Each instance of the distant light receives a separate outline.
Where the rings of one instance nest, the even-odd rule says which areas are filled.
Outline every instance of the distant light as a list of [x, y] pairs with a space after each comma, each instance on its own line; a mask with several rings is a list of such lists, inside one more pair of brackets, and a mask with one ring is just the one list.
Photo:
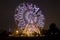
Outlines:
[[11, 34], [7, 35], [10, 36], [14, 36]]
[[20, 33], [18, 32], [20, 31], [16, 30], [16, 34]]
[[57, 33], [56, 31], [55, 35], [59, 34]]
[[51, 35], [53, 35], [53, 32], [51, 32]]

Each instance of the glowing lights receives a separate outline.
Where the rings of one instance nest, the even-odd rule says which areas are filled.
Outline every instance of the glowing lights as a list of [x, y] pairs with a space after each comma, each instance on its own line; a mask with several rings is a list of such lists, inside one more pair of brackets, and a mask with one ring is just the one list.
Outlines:
[[[35, 4], [28, 4], [28, 3], [23, 3], [19, 5], [18, 7], [16, 8], [16, 10], [15, 10], [15, 15], [14, 15], [15, 21], [17, 22], [18, 27], [20, 30], [23, 30], [23, 32], [22, 33], [28, 35], [29, 36], [32, 35], [35, 31], [36, 33], [41, 34], [41, 32], [40, 33], [39, 27], [42, 28], [44, 27], [44, 20], [45, 18], [44, 18], [44, 15], [42, 14], [42, 11], [40, 10], [40, 8], [35, 5]], [[18, 30], [16, 30], [16, 34], [18, 34], [19, 32]], [[24, 29], [24, 30], [23, 29]]]
[[[22, 3], [16, 8], [16, 10], [15, 10], [15, 15], [14, 16], [15, 17], [15, 21], [17, 22], [17, 24], [19, 28], [25, 29], [23, 27], [26, 27], [27, 24], [30, 22], [32, 23], [34, 21], [36, 24], [38, 24], [38, 26], [42, 28], [44, 27], [44, 19], [45, 19], [43, 14], [42, 14], [42, 12], [39, 7], [36, 6], [35, 4], [33, 5], [34, 4]], [[22, 22], [23, 20], [24, 22]], [[30, 14], [31, 14], [31, 17]], [[33, 18], [33, 19], [30, 18]], [[35, 19], [33, 20], [33, 19]], [[18, 20], [16, 21], [16, 20]], [[22, 6], [21, 6], [22, 5]], [[29, 16], [29, 17], [28, 17]], [[34, 18], [33, 17], [34, 17]], [[18, 21], [18, 22], [17, 22]]]
[[19, 34], [19, 32], [20, 31], [16, 30], [16, 34]]
[[27, 24], [25, 28], [22, 33], [29, 37], [33, 37], [32, 36], [34, 37], [35, 32], [37, 36], [37, 34], [41, 35], [41, 33], [39, 29], [36, 25], [32, 24], [31, 26], [31, 24]]

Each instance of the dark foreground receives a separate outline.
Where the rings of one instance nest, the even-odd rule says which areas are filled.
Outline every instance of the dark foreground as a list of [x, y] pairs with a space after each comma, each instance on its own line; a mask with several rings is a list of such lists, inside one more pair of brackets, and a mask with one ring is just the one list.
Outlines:
[[46, 36], [44, 37], [0, 37], [0, 40], [25, 40], [27, 39], [30, 40], [28, 39], [33, 40], [60, 40], [60, 37], [58, 36]]

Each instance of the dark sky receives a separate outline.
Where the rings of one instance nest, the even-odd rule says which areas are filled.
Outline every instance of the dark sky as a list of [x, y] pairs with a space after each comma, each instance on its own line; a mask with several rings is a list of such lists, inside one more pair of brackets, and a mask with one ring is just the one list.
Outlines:
[[42, 12], [45, 16], [45, 29], [48, 29], [50, 24], [53, 22], [56, 23], [57, 26], [60, 30], [60, 2], [57, 0], [58, 1], [52, 0], [1, 0], [0, 3], [0, 29], [7, 29], [7, 31], [9, 27], [13, 29], [16, 27], [14, 19], [14, 13], [15, 9], [20, 3], [28, 1], [27, 2], [33, 3], [37, 5], [41, 8]]

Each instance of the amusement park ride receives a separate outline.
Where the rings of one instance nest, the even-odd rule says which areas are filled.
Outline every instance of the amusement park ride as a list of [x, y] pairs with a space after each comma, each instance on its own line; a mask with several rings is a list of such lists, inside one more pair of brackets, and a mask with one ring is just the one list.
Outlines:
[[36, 5], [31, 3], [32, 4], [26, 3], [20, 3], [22, 4], [18, 5], [15, 11], [14, 17], [15, 19], [15, 21], [18, 26], [18, 30], [22, 31], [20, 36], [18, 32], [17, 30], [16, 32], [19, 36], [27, 37], [31, 37], [34, 36], [32, 37], [37, 36], [41, 36], [42, 33], [41, 32], [42, 28], [43, 30], [44, 24], [44, 15], [42, 13], [41, 9], [37, 6]]

